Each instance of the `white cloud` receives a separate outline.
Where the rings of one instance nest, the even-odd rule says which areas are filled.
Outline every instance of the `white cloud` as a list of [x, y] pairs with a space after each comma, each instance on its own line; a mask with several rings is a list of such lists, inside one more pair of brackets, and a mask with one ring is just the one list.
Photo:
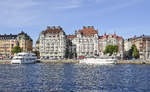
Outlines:
[[78, 8], [82, 6], [82, 1], [84, 0], [62, 0], [61, 2], [56, 0], [56, 1], [51, 4], [53, 6], [50, 8], [57, 9], [61, 9], [59, 10], [65, 9], [69, 9]]
[[[83, 8], [85, 9], [82, 9], [93, 13], [90, 14], [98, 13], [103, 14], [115, 11], [120, 9], [123, 8], [131, 6], [142, 0], [60, 0], [52, 0], [48, 1], [44, 0], [0, 0], [0, 21], [1, 19], [0, 25], [7, 26], [15, 27], [20, 26], [25, 26], [32, 25], [42, 18], [53, 16], [53, 18], [56, 12], [71, 9], [77, 9], [81, 12], [83, 12], [79, 10]], [[114, 4], [108, 4], [111, 2], [116, 3]], [[94, 7], [96, 8], [93, 10], [89, 10]], [[101, 7], [97, 8], [98, 5], [103, 7]]]

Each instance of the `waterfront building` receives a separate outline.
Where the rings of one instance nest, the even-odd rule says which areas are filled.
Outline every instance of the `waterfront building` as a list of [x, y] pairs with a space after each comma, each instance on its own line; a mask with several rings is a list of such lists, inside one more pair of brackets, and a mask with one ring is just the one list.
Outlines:
[[132, 42], [130, 41], [128, 40], [130, 39], [128, 39], [124, 41], [124, 51], [129, 51], [130, 50], [132, 46]]
[[22, 32], [16, 35], [8, 34], [10, 35], [3, 34], [5, 35], [0, 35], [0, 55], [2, 55], [4, 57], [8, 57], [12, 55], [12, 53], [11, 52], [13, 47], [18, 46], [24, 50], [22, 51], [32, 51], [32, 40], [26, 33]]
[[73, 50], [74, 48], [73, 53], [78, 57], [76, 58], [85, 57], [94, 57], [98, 55], [98, 30], [95, 30], [93, 26], [91, 26], [85, 27], [84, 25], [83, 29], [76, 31], [75, 35], [71, 35], [67, 37], [70, 39], [71, 39], [72, 47]]
[[0, 35], [0, 55], [4, 56], [3, 57], [9, 56], [13, 53], [11, 53], [12, 49], [14, 46], [18, 46], [18, 42], [16, 38], [17, 38], [17, 35], [11, 35], [13, 34], [8, 35], [4, 34], [6, 35]]
[[40, 33], [39, 42], [39, 46], [40, 56], [41, 58], [50, 59], [64, 59], [66, 57], [67, 53], [67, 39], [66, 35], [64, 31], [60, 26], [56, 27], [57, 26], [51, 26], [53, 27], [48, 26], [46, 30], [45, 30]]
[[117, 56], [119, 56], [123, 57], [124, 47], [124, 40], [121, 36], [117, 36], [116, 33], [107, 35], [106, 32], [103, 36], [99, 36], [99, 55], [103, 55], [104, 49], [105, 51], [106, 46], [111, 45], [117, 45], [118, 47], [118, 51]]
[[30, 37], [30, 36], [25, 33], [23, 31], [17, 35], [17, 40], [19, 44], [19, 47], [23, 49], [21, 50], [24, 52], [32, 51], [32, 47], [33, 41]]
[[76, 59], [77, 55], [76, 50], [76, 44], [74, 44], [73, 39], [76, 38], [76, 35], [69, 35], [67, 36], [68, 42], [68, 51], [69, 53], [68, 58], [72, 58]]
[[133, 38], [129, 38], [128, 40], [131, 44], [132, 42], [132, 46], [134, 44], [135, 46], [136, 44], [136, 46], [139, 51], [140, 56], [139, 54], [141, 60], [142, 59], [150, 59], [150, 36], [148, 35], [143, 35], [138, 37], [134, 36]]

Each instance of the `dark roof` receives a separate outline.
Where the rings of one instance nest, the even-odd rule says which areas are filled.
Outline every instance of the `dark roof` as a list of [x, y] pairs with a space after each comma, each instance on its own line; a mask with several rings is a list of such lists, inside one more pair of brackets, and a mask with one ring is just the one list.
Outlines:
[[141, 38], [146, 39], [150, 39], [150, 35], [143, 35], [145, 34], [142, 35], [138, 37], [134, 36], [134, 37], [127, 39], [129, 40], [140, 39]]
[[141, 35], [140, 37], [136, 37], [139, 38], [150, 38], [150, 35]]
[[8, 34], [10, 35], [3, 34], [5, 35], [0, 35], [0, 40], [11, 39], [16, 39], [17, 37], [17, 35]]
[[32, 38], [26, 33], [22, 31], [20, 31], [22, 32], [17, 35], [20, 36], [24, 36], [25, 38], [23, 39], [30, 40], [32, 41]]

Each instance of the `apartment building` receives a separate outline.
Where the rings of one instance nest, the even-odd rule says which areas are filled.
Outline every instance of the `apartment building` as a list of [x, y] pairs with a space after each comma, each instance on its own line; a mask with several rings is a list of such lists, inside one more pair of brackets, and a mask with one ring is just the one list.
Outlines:
[[97, 56], [99, 51], [98, 50], [98, 30], [94, 30], [96, 29], [92, 26], [86, 26], [88, 27], [83, 26], [83, 29], [76, 31], [75, 35], [74, 35], [67, 37], [73, 39], [71, 40], [73, 47], [73, 48], [77, 48], [73, 50], [77, 50], [75, 51], [74, 51], [78, 59], [79, 58], [83, 56], [86, 57], [93, 57]]
[[6, 56], [10, 56], [13, 54], [11, 52], [13, 47], [18, 46], [21, 48], [22, 48], [23, 51], [32, 51], [32, 40], [26, 33], [22, 32], [16, 35], [8, 34], [10, 35], [4, 34], [5, 35], [0, 35], [0, 55], [5, 57]]
[[150, 59], [150, 36], [148, 35], [141, 35], [143, 36], [136, 37], [136, 36], [132, 38], [130, 38], [129, 37], [128, 42], [132, 43], [132, 46], [134, 43], [134, 46], [135, 44], [138, 50], [139, 50], [140, 58], [141, 59]]
[[112, 34], [108, 34], [107, 36], [106, 32], [103, 36], [99, 36], [99, 55], [103, 55], [104, 49], [105, 51], [106, 46], [111, 45], [117, 45], [118, 47], [118, 51], [117, 56], [122, 56], [123, 58], [124, 46], [124, 40], [121, 36], [117, 36], [116, 33]]
[[67, 50], [67, 38], [65, 33], [63, 29], [59, 26], [51, 26], [53, 27], [48, 26], [46, 30], [44, 30], [40, 33], [39, 42], [39, 49], [41, 58], [52, 59], [64, 59], [66, 56], [67, 52], [66, 48]]

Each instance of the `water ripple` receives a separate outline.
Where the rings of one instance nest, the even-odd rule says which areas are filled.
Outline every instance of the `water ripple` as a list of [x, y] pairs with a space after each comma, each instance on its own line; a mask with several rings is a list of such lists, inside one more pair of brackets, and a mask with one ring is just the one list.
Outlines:
[[74, 64], [43, 64], [39, 63], [39, 64], [16, 65], [0, 65], [0, 92], [146, 92], [150, 91], [150, 87], [149, 89], [150, 83], [150, 66], [148, 65], [131, 65], [133, 64], [125, 65], [94, 65]]

